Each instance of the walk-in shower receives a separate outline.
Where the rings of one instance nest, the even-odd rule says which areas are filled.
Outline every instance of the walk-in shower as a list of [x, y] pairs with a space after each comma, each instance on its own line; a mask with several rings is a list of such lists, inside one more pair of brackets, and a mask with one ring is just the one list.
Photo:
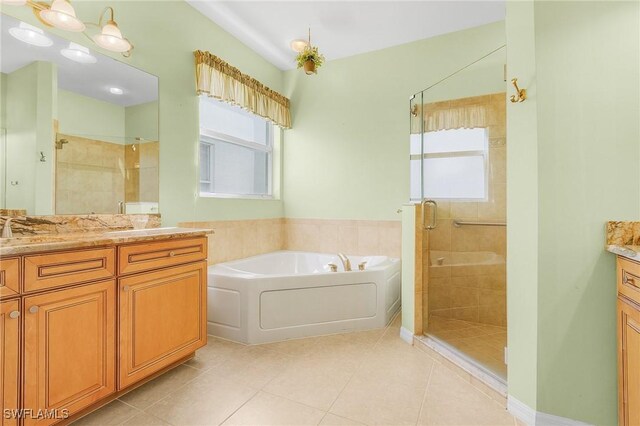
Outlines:
[[461, 356], [500, 381], [506, 381], [505, 349], [506, 345], [506, 136], [505, 49], [503, 45], [412, 97], [409, 106], [411, 120], [410, 151], [411, 200], [421, 206], [422, 263], [421, 328], [426, 337]]

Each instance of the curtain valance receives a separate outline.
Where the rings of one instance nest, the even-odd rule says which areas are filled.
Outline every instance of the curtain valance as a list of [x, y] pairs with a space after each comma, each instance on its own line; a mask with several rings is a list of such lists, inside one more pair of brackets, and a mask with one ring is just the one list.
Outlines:
[[[443, 103], [424, 104], [424, 132], [428, 132], [453, 129], [487, 127], [487, 115], [485, 105], [479, 105], [449, 106], [449, 102], [441, 102]], [[420, 120], [412, 120], [412, 133], [420, 133]]]
[[204, 94], [229, 103], [237, 105], [271, 121], [283, 128], [291, 128], [290, 103], [289, 99], [264, 85], [255, 79], [241, 72], [236, 68], [209, 52], [199, 50], [194, 52], [196, 68], [196, 91], [198, 95]]

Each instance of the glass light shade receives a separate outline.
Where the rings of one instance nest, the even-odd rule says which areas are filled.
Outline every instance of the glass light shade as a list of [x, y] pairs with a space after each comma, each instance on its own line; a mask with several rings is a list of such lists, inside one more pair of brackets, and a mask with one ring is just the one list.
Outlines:
[[47, 23], [53, 26], [60, 29], [75, 32], [81, 32], [85, 30], [85, 24], [76, 17], [75, 11], [71, 4], [66, 0], [54, 0], [50, 7], [39, 12], [39, 16]]
[[22, 6], [26, 4], [26, 0], [1, 0], [0, 3], [0, 4], [14, 6]]
[[94, 36], [93, 39], [97, 45], [107, 50], [120, 53], [129, 51], [132, 47], [130, 42], [124, 38], [116, 23], [114, 21], [110, 21], [102, 27], [101, 33]]
[[295, 40], [291, 41], [290, 46], [292, 50], [298, 53], [302, 52], [307, 46], [308, 42], [304, 40], [296, 39], [298, 40]]
[[45, 32], [41, 29], [23, 22], [21, 22], [18, 27], [13, 27], [8, 30], [11, 36], [23, 42], [33, 45], [41, 47], [47, 47], [53, 45], [53, 41], [43, 33]]
[[71, 42], [68, 48], [61, 50], [61, 54], [65, 57], [71, 60], [79, 63], [88, 64], [97, 63], [97, 58], [90, 53], [89, 49], [85, 47], [75, 43]]

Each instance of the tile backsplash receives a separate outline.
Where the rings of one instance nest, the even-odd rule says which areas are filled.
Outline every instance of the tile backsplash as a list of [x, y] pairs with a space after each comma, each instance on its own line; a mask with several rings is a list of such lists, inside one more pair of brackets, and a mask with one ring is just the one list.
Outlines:
[[341, 252], [354, 255], [385, 255], [393, 257], [401, 257], [401, 223], [397, 221], [335, 220], [311, 219], [290, 219], [279, 218], [258, 220], [183, 222], [178, 226], [201, 228], [213, 228], [216, 234], [209, 236], [209, 264], [213, 264], [280, 250], [291, 250], [336, 253]]

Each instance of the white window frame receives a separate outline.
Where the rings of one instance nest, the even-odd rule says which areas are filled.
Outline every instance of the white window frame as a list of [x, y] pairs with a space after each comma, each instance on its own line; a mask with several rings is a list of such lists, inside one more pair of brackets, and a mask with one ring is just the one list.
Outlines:
[[[274, 133], [273, 124], [269, 123], [266, 127], [266, 144], [261, 144], [223, 133], [214, 131], [200, 126], [199, 144], [206, 143], [212, 147], [214, 154], [210, 156], [209, 161], [211, 162], [209, 167], [210, 173], [210, 179], [213, 179], [215, 152], [215, 142], [221, 142], [228, 143], [247, 148], [256, 151], [265, 152], [267, 155], [267, 194], [243, 194], [208, 192], [204, 192], [200, 190], [200, 184], [204, 182], [210, 183], [212, 181], [202, 181], [198, 175], [198, 186], [199, 196], [205, 198], [226, 198], [249, 199], [274, 199], [273, 190], [273, 159]], [[198, 161], [203, 161], [200, 157]], [[197, 172], [200, 173], [200, 167]]]
[[[471, 156], [479, 156], [483, 157], [484, 181], [485, 194], [484, 198], [469, 198], [447, 197], [430, 197], [425, 194], [426, 188], [422, 187], [424, 184], [424, 176], [421, 174], [421, 191], [423, 198], [454, 202], [485, 202], [489, 201], [490, 182], [489, 173], [489, 153], [490, 149], [489, 145], [488, 128], [484, 128], [484, 135], [483, 139], [485, 148], [484, 150], [452, 151], [445, 152], [416, 154], [410, 155], [410, 160], [416, 160], [434, 158], [451, 158]], [[420, 203], [423, 199], [412, 199], [409, 201]], [[420, 167], [424, 167], [423, 162]]]

